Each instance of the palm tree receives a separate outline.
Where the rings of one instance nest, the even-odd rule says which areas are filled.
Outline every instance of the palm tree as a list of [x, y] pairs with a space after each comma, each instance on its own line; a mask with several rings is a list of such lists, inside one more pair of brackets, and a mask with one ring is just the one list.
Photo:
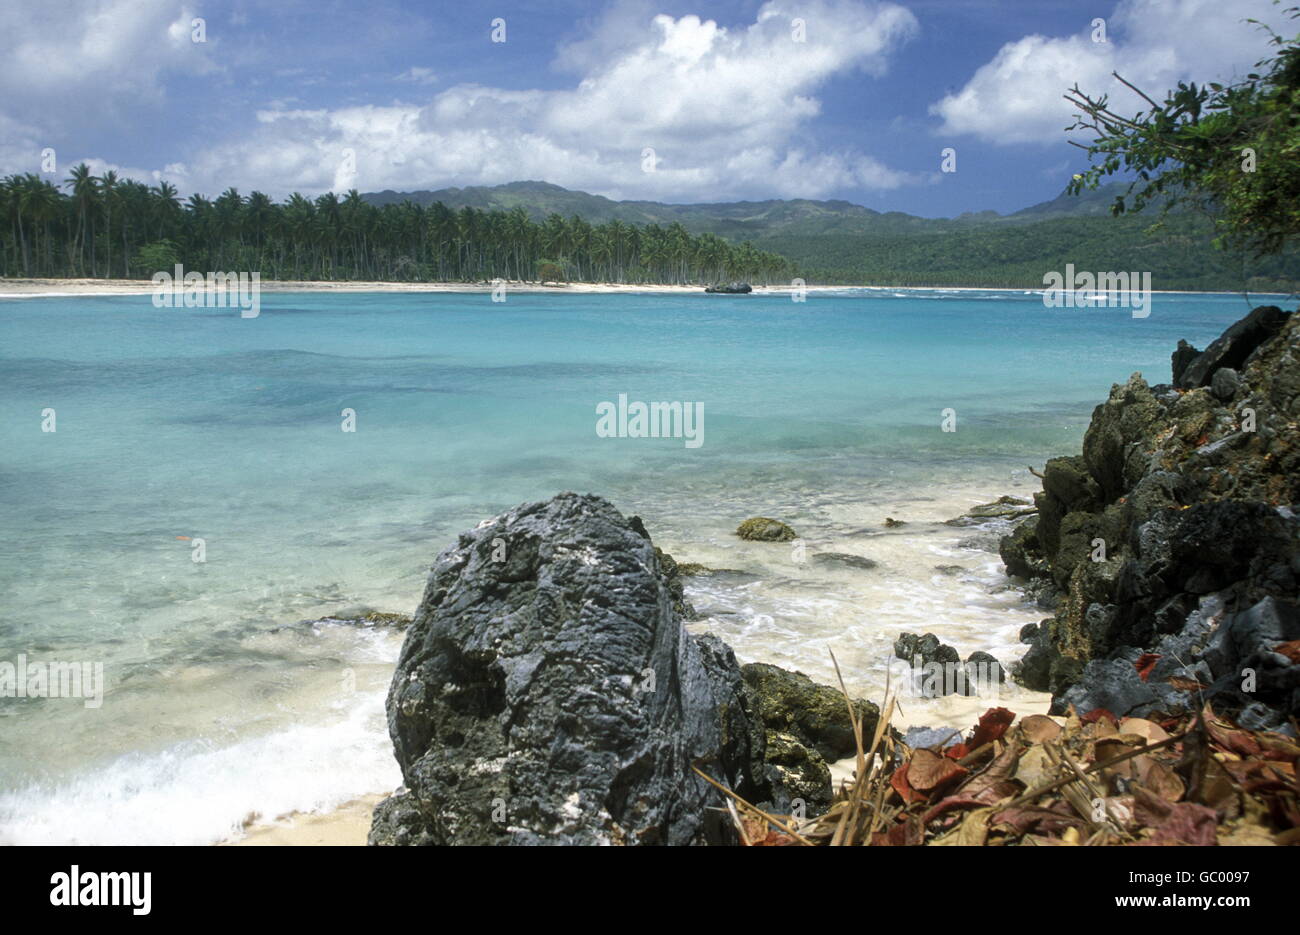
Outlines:
[[105, 278], [111, 278], [112, 250], [111, 229], [113, 208], [118, 199], [118, 178], [115, 170], [107, 170], [99, 179], [99, 187], [105, 214], [106, 256]]
[[75, 238], [79, 271], [84, 275], [84, 250], [86, 234], [90, 235], [92, 276], [95, 263], [94, 256], [95, 247], [94, 242], [93, 215], [98, 195], [98, 182], [92, 174], [88, 165], [83, 162], [73, 167], [68, 178], [65, 182], [72, 190], [72, 196], [76, 204], [78, 221], [77, 232]]

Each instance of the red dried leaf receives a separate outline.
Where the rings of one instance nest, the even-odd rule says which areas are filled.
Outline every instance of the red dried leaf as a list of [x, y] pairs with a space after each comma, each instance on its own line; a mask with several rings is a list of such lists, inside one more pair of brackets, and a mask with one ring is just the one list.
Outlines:
[[973, 750], [978, 749], [985, 744], [1001, 738], [1014, 720], [1016, 715], [1006, 708], [999, 707], [989, 709], [981, 716], [978, 724], [975, 728], [968, 746]]
[[1300, 663], [1300, 640], [1295, 640], [1280, 644], [1272, 650], [1286, 657], [1293, 663]]
[[1232, 727], [1216, 719], [1207, 704], [1204, 714], [1204, 722], [1211, 739], [1217, 744], [1226, 749], [1243, 756], [1260, 756], [1262, 752], [1261, 747], [1250, 732]]
[[913, 790], [908, 781], [910, 762], [906, 762], [893, 773], [890, 779], [890, 785], [903, 800], [906, 805], [910, 805], [915, 802], [926, 800], [925, 796]]
[[962, 743], [958, 743], [947, 748], [943, 751], [943, 755], [948, 758], [954, 760], [959, 760], [966, 756], [969, 752], [966, 744]]
[[1183, 802], [1172, 807], [1167, 816], [1155, 829], [1150, 839], [1139, 843], [1148, 846], [1173, 845], [1212, 846], [1217, 844], [1216, 832], [1218, 821], [1215, 810], [1195, 803]]
[[886, 837], [889, 846], [917, 846], [923, 844], [924, 834], [922, 824], [912, 817], [891, 827]]
[[908, 783], [913, 789], [929, 794], [967, 775], [968, 771], [951, 760], [924, 749], [913, 751], [907, 776]]
[[1099, 722], [1104, 718], [1117, 727], [1119, 723], [1119, 718], [1107, 709], [1103, 708], [1095, 708], [1080, 718], [1080, 723], [1085, 724]]
[[943, 799], [926, 812], [922, 819], [923, 823], [927, 824], [935, 818], [947, 811], [958, 808], [986, 807], [987, 803], [975, 798], [960, 793]]
[[1139, 676], [1142, 681], [1147, 681], [1155, 665], [1161, 657], [1159, 654], [1149, 653], [1144, 653], [1138, 658], [1134, 664], [1136, 670]]

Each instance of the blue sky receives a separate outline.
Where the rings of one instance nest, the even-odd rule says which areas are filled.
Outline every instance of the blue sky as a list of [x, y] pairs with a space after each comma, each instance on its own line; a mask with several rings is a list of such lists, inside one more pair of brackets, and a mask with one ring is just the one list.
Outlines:
[[[687, 202], [790, 197], [840, 198], [874, 207], [938, 217], [991, 208], [1005, 213], [1055, 196], [1084, 162], [1063, 131], [1071, 112], [1060, 96], [1073, 83], [1139, 109], [1109, 75], [1113, 69], [1158, 94], [1182, 78], [1221, 79], [1243, 74], [1267, 51], [1266, 36], [1243, 20], [1252, 16], [1283, 26], [1286, 22], [1271, 0], [842, 0], [550, 2], [246, 2], [242, 0], [46, 0], [40, 4], [8, 4], [0, 14], [0, 174], [40, 170], [42, 149], [54, 148], [59, 180], [80, 160], [149, 182], [165, 177], [186, 192], [260, 189], [276, 196], [349, 188], [410, 190], [540, 179], [615, 197]], [[943, 148], [956, 150], [956, 172], [939, 172]], [[492, 42], [492, 21], [505, 20], [505, 42]], [[194, 18], [203, 19], [203, 42], [195, 42]]]

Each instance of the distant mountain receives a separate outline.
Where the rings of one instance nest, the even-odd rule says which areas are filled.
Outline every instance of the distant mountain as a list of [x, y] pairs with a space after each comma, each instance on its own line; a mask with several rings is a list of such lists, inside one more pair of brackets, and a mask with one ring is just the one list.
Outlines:
[[1211, 222], [1195, 212], [1176, 211], [1163, 218], [1157, 206], [1119, 218], [1110, 217], [1110, 206], [1128, 183], [1114, 182], [1078, 196], [1065, 194], [1006, 215], [989, 210], [947, 218], [924, 218], [900, 212], [880, 212], [847, 201], [798, 199], [691, 204], [615, 200], [543, 182], [523, 181], [495, 186], [402, 193], [387, 191], [361, 196], [377, 206], [408, 201], [426, 206], [439, 201], [454, 209], [508, 210], [522, 206], [535, 221], [554, 213], [599, 224], [615, 220], [638, 225], [680, 223], [693, 234], [712, 233], [736, 242], [750, 240], [759, 249], [784, 255], [809, 282], [856, 284], [951, 285], [1041, 287], [1043, 273], [1073, 262], [1079, 270], [1150, 270], [1157, 289], [1254, 290], [1293, 291], [1300, 283], [1300, 258], [1295, 250], [1256, 262], [1214, 249]]
[[594, 225], [614, 220], [641, 225], [680, 223], [694, 234], [708, 232], [736, 240], [785, 236], [938, 233], [988, 224], [1005, 224], [1043, 220], [1055, 216], [1104, 216], [1122, 183], [1115, 183], [1077, 197], [1067, 195], [1006, 215], [989, 210], [948, 219], [930, 219], [899, 212], [881, 212], [846, 201], [798, 199], [687, 204], [668, 204], [649, 201], [620, 201], [539, 181], [522, 181], [487, 187], [482, 186], [402, 193], [389, 190], [361, 196], [375, 206], [406, 201], [425, 206], [440, 202], [455, 210], [467, 207], [483, 210], [509, 210], [522, 206], [535, 221], [554, 213], [568, 217], [577, 214]]

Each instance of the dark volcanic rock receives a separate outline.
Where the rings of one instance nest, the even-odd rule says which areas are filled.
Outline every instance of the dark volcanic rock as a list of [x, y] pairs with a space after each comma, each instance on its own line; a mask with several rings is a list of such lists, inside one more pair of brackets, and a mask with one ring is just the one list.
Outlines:
[[[563, 493], [548, 501], [523, 505], [476, 526], [438, 557], [401, 653], [388, 698], [389, 729], [408, 792], [376, 808], [374, 843], [537, 844], [564, 843], [695, 844], [720, 836], [706, 821], [710, 808], [721, 804], [718, 793], [690, 770], [693, 763], [739, 793], [762, 798], [765, 791], [750, 774], [753, 734], [734, 659], [722, 644], [702, 643], [684, 633], [653, 545], [604, 499]], [[495, 538], [506, 541], [506, 561], [492, 561]]]
[[[1300, 583], [1300, 434], [1300, 318], [1270, 306], [1258, 308], [1199, 353], [1183, 342], [1172, 358], [1176, 389], [1148, 386], [1139, 373], [1112, 389], [1109, 399], [1095, 410], [1079, 457], [1050, 460], [1045, 471], [1036, 526], [1021, 526], [1003, 540], [1001, 552], [1009, 573], [1051, 582], [1061, 595], [1054, 617], [1021, 636], [1031, 647], [1017, 668], [1017, 677], [1030, 687], [1055, 693], [1057, 709], [1106, 707], [1118, 715], [1170, 713], [1198, 703], [1199, 695], [1174, 686], [1197, 686], [1226, 715], [1249, 710], [1252, 723], [1276, 725], [1300, 711], [1300, 665], [1273, 650], [1293, 619]], [[1161, 657], [1143, 680], [1133, 663], [1146, 652]], [[1258, 684], [1252, 691], [1242, 691], [1243, 670], [1251, 670]]]
[[1172, 382], [1174, 386], [1181, 386], [1180, 380], [1187, 367], [1201, 352], [1185, 340], [1180, 338], [1177, 347], [1171, 356]]
[[[689, 574], [672, 556], [656, 546], [654, 550], [666, 585], [673, 599], [673, 608], [685, 621], [697, 618], [697, 612], [685, 595], [683, 577]], [[640, 535], [647, 540], [652, 539], [640, 517], [635, 515], [628, 518], [629, 525]]]
[[[909, 662], [919, 680], [918, 686], [925, 696], [934, 696], [956, 693], [967, 695], [974, 694], [968, 668], [963, 664], [957, 649], [941, 642], [932, 632], [920, 636], [904, 631], [894, 642], [895, 657]], [[992, 657], [985, 653], [972, 654], [971, 660], [977, 664]]]
[[[731, 841], [731, 826], [720, 817], [721, 795], [692, 771], [693, 764], [753, 803], [789, 810], [799, 799], [810, 815], [830, 802], [828, 761], [853, 746], [845, 706], [838, 692], [772, 666], [748, 666], [743, 674], [730, 648], [712, 635], [689, 636], [682, 627], [672, 559], [654, 546], [638, 518], [625, 519], [601, 497], [565, 493], [544, 502], [525, 504], [478, 525], [438, 557], [403, 647], [388, 697], [389, 730], [405, 785], [375, 808], [369, 842], [375, 845], [506, 844], [693, 844]], [[855, 702], [869, 732], [875, 730], [875, 706]]]
[[725, 284], [718, 284], [706, 287], [705, 293], [728, 294], [747, 294], [753, 291], [750, 284], [743, 282], [732, 282]]
[[1239, 369], [1259, 346], [1279, 333], [1291, 314], [1275, 306], [1260, 306], [1231, 326], [1203, 352], [1189, 362], [1174, 385], [1182, 388], [1194, 388], [1208, 385], [1215, 370], [1221, 367]]

